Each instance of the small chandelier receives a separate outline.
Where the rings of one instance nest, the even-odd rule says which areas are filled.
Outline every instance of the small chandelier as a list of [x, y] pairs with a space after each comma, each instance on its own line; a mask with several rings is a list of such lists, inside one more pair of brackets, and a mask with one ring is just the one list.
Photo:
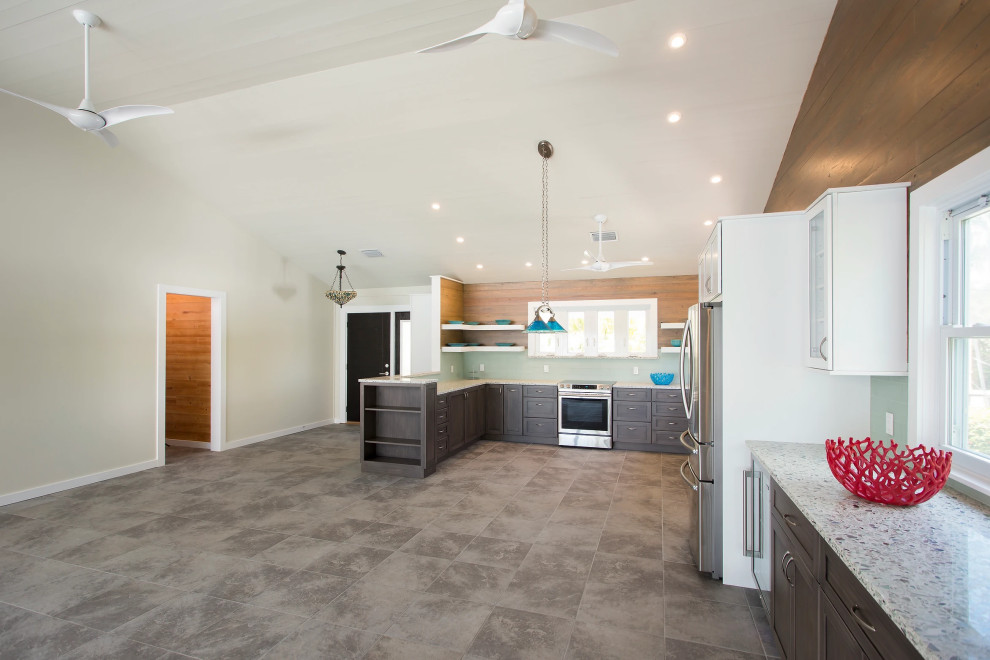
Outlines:
[[[337, 250], [340, 261], [337, 267], [337, 273], [331, 285], [331, 289], [326, 292], [326, 297], [341, 307], [355, 298], [357, 294], [350, 282], [349, 277], [346, 273], [346, 268], [342, 263], [342, 257], [347, 253], [343, 250]], [[346, 277], [349, 288], [348, 290], [343, 290], [343, 282]]]
[[[538, 151], [543, 160], [542, 165], [542, 199], [541, 216], [542, 274], [541, 304], [536, 310], [533, 320], [523, 332], [528, 333], [566, 333], [565, 329], [556, 320], [552, 309], [549, 304], [548, 230], [548, 162], [553, 153], [553, 146], [545, 140], [538, 143]], [[544, 311], [550, 316], [548, 321], [543, 320]]]

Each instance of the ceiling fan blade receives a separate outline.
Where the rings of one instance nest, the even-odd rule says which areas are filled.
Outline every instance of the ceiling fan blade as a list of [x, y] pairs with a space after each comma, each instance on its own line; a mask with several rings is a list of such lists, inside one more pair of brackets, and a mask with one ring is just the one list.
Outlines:
[[641, 261], [622, 261], [618, 262], [610, 262], [610, 268], [620, 268], [638, 266], [642, 266], [653, 265], [652, 261], [647, 262]]
[[100, 137], [109, 147], [114, 148], [120, 143], [116, 135], [107, 129], [100, 129], [98, 130], [88, 131]]
[[598, 32], [573, 24], [541, 19], [538, 23], [535, 32], [528, 38], [533, 39], [555, 41], [591, 49], [616, 58], [619, 53], [618, 48], [614, 42]]
[[486, 34], [496, 34], [508, 37], [515, 36], [521, 28], [526, 4], [520, 0], [511, 0], [501, 8], [493, 19], [473, 31], [449, 41], [420, 50], [419, 53], [443, 51], [464, 46], [476, 41]]
[[591, 265], [586, 265], [588, 266], [583, 266], [571, 268], [562, 269], [562, 271], [583, 270], [595, 270], [595, 268]]
[[46, 108], [55, 112], [66, 118], [70, 119], [77, 110], [63, 107], [51, 104], [35, 99], [21, 95], [5, 89], [0, 88], [0, 92], [25, 100]]
[[175, 112], [169, 108], [151, 105], [125, 105], [111, 108], [99, 113], [106, 122], [107, 127], [134, 119], [151, 116], [170, 114]]

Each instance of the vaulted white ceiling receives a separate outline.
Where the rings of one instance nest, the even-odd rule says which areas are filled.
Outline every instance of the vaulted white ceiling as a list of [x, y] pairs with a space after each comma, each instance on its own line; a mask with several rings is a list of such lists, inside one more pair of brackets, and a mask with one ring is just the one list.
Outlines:
[[[101, 15], [107, 26], [93, 32], [93, 97], [98, 109], [128, 102], [173, 106], [176, 115], [144, 119], [115, 127], [123, 145], [163, 173], [163, 184], [203, 198], [304, 268], [328, 282], [333, 276], [337, 249], [346, 249], [350, 278], [358, 288], [426, 284], [430, 274], [445, 274], [470, 282], [533, 280], [539, 278], [540, 139], [549, 139], [557, 150], [550, 162], [550, 258], [552, 279], [587, 278], [593, 274], [562, 269], [579, 265], [597, 212], [606, 214], [620, 241], [604, 245], [608, 260], [652, 258], [656, 265], [612, 271], [610, 277], [690, 273], [709, 229], [706, 218], [762, 211], [836, 0], [531, 0], [540, 15], [600, 30], [619, 45], [618, 59], [564, 45], [486, 37], [464, 50], [418, 55], [415, 50], [459, 35], [489, 20], [502, 0], [294, 0], [264, 3], [250, 0], [152, 2], [39, 0], [0, 0], [0, 87], [62, 105], [75, 105], [81, 96], [81, 30], [69, 10], [80, 6]], [[88, 149], [107, 149], [98, 139], [74, 129], [52, 112], [50, 130], [74, 131]], [[5, 96], [0, 99], [0, 117], [44, 110]], [[678, 30], [689, 35], [686, 47], [671, 51], [665, 40]], [[377, 247], [387, 257], [371, 260], [357, 251]], [[676, 125], [665, 119], [674, 109], [684, 116]]]

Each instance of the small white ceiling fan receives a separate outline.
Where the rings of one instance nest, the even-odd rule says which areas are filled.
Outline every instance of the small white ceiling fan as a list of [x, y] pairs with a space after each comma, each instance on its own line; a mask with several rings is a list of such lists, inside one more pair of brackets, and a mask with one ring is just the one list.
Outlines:
[[569, 23], [538, 19], [536, 12], [523, 0], [509, 0], [506, 5], [500, 8], [493, 19], [473, 31], [449, 41], [426, 48], [417, 52], [436, 52], [465, 46], [488, 34], [495, 34], [510, 38], [555, 41], [591, 49], [613, 57], [618, 57], [618, 48], [610, 39], [595, 31]]
[[593, 217], [598, 226], [598, 256], [596, 257], [586, 250], [583, 253], [590, 258], [594, 259], [594, 263], [573, 268], [563, 269], [564, 270], [586, 270], [598, 272], [606, 272], [613, 269], [637, 266], [653, 265], [652, 261], [646, 260], [609, 262], [604, 259], [602, 245], [602, 228], [608, 217], [603, 214], [597, 214]]
[[109, 146], [116, 147], [119, 139], [107, 129], [111, 126], [134, 119], [155, 115], [172, 114], [173, 110], [165, 107], [150, 105], [128, 105], [111, 108], [98, 113], [92, 103], [90, 97], [89, 70], [90, 55], [89, 42], [89, 28], [101, 26], [102, 20], [96, 15], [84, 10], [77, 9], [72, 12], [76, 20], [84, 27], [84, 96], [77, 110], [55, 105], [31, 98], [0, 88], [0, 92], [31, 102], [55, 112], [69, 120], [71, 124], [87, 132], [98, 135]]

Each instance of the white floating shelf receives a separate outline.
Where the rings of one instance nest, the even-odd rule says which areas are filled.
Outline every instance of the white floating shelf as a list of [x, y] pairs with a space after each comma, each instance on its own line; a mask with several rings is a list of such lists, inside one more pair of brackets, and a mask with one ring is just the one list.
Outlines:
[[444, 330], [476, 330], [489, 331], [512, 330], [522, 330], [526, 327], [523, 325], [477, 325], [455, 324], [442, 324], [441, 327]]
[[520, 352], [526, 350], [526, 346], [513, 346], [509, 347], [491, 346], [477, 346], [455, 347], [444, 346], [440, 349], [444, 352]]
[[682, 329], [686, 326], [684, 322], [670, 322], [666, 323], [660, 323], [660, 330], [673, 329]]
[[680, 353], [681, 347], [665, 346], [660, 348], [660, 353]]

